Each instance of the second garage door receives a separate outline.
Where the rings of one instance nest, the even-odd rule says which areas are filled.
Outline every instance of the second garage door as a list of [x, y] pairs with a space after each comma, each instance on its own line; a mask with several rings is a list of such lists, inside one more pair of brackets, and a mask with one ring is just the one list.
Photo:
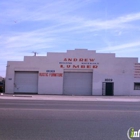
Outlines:
[[64, 72], [63, 91], [64, 94], [67, 95], [92, 95], [92, 72]]

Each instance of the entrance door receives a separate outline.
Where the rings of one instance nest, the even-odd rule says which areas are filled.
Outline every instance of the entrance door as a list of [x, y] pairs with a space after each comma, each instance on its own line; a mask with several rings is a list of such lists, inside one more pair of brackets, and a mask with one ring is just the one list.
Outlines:
[[110, 82], [103, 82], [102, 87], [102, 95], [109, 96], [113, 96], [114, 94], [114, 83]]

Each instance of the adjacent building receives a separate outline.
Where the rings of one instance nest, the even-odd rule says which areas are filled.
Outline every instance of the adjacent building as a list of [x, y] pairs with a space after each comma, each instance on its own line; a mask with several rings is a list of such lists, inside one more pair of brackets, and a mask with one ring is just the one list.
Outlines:
[[116, 57], [114, 53], [97, 53], [93, 50], [81, 49], [77, 49], [73, 50], [69, 50], [65, 53], [55, 53], [53, 52], [47, 53], [47, 56], [25, 56], [23, 61], [7, 61], [6, 82], [6, 93], [28, 93], [32, 94], [36, 93], [38, 94], [59, 95], [88, 95], [92, 96], [97, 95], [105, 96], [108, 95], [112, 96], [123, 95], [140, 95], [140, 63], [138, 63], [138, 58]]

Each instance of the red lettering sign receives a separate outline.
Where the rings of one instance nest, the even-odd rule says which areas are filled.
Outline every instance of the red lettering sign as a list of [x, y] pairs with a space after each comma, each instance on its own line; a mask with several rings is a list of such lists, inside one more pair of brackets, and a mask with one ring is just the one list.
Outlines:
[[88, 68], [86, 69], [93, 68], [98, 68], [98, 66], [96, 65], [67, 65], [63, 66], [65, 65], [60, 65], [60, 68]]
[[75, 66], [77, 65], [73, 65], [73, 68], [79, 68], [79, 65]]
[[85, 68], [85, 65], [81, 65], [81, 68]]
[[61, 73], [39, 73], [39, 76], [43, 76], [52, 77], [62, 77], [64, 75]]
[[63, 65], [60, 65], [60, 68], [64, 68]]
[[84, 59], [85, 62], [88, 62], [88, 59]]
[[94, 65], [93, 68], [98, 68], [98, 66], [96, 65]]
[[70, 68], [71, 65], [67, 65], [67, 68]]
[[68, 58], [68, 61], [72, 61], [72, 58]]
[[64, 58], [63, 62], [64, 61], [66, 61], [73, 62], [71, 61], [77, 62], [75, 61], [84, 62], [94, 62], [95, 60], [96, 59], [88, 58]]
[[79, 61], [82, 62], [83, 62], [83, 58], [80, 58]]
[[89, 65], [87, 65], [87, 68], [91, 68], [91, 66]]
[[77, 58], [74, 58], [73, 61], [77, 61]]
[[39, 73], [39, 76], [48, 76], [48, 74], [46, 73]]
[[64, 58], [64, 61], [67, 61], [67, 58]]
[[90, 59], [90, 62], [92, 62], [96, 59]]

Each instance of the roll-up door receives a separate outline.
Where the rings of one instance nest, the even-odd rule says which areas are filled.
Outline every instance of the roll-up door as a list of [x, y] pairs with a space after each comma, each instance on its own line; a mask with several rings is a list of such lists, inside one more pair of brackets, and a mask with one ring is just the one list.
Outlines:
[[38, 93], [38, 72], [20, 72], [16, 71], [15, 74], [14, 90], [15, 93]]
[[92, 72], [64, 72], [63, 90], [63, 93], [66, 95], [92, 95]]

